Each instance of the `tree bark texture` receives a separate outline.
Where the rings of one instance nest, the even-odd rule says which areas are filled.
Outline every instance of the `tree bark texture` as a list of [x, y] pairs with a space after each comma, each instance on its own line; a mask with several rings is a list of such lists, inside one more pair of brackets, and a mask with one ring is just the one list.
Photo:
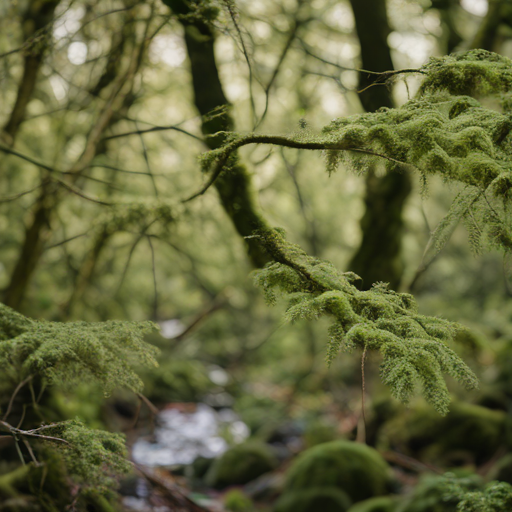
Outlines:
[[[369, 288], [373, 283], [381, 281], [388, 282], [393, 289], [397, 289], [401, 281], [404, 267], [402, 259], [402, 237], [404, 228], [403, 213], [404, 204], [411, 190], [410, 176], [406, 173], [391, 172], [382, 177], [377, 177], [372, 169], [366, 175], [365, 212], [360, 222], [362, 234], [362, 240], [348, 267], [363, 278], [363, 288]], [[390, 30], [387, 17], [385, 0], [351, 0], [357, 32], [361, 46], [362, 68], [369, 71], [380, 72], [393, 70], [393, 65], [387, 40]], [[360, 100], [366, 111], [371, 112], [381, 107], [393, 107], [393, 102], [389, 89], [383, 85], [376, 85], [360, 93]], [[376, 76], [362, 71], [360, 75], [360, 88], [364, 89], [374, 82]]]
[[[219, 148], [225, 141], [225, 135], [210, 136], [220, 131], [233, 131], [234, 122], [229, 112], [229, 103], [224, 93], [220, 79], [214, 53], [215, 36], [211, 27], [203, 19], [191, 17], [190, 4], [182, 0], [164, 0], [165, 4], [176, 14], [181, 16], [180, 20], [185, 30], [185, 42], [190, 62], [195, 105], [202, 117], [202, 130], [206, 138], [206, 142], [211, 149]], [[221, 204], [231, 220], [236, 230], [241, 237], [251, 236], [255, 230], [266, 227], [266, 222], [259, 211], [250, 173], [235, 154], [229, 169], [216, 180], [214, 185], [218, 193]], [[270, 258], [256, 239], [244, 239], [251, 263], [256, 267], [262, 267]], [[221, 114], [212, 115], [219, 109], [224, 109]]]

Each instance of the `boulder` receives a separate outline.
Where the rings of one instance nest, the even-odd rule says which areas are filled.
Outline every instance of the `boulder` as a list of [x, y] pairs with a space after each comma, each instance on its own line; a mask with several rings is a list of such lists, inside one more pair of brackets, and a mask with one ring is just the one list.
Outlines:
[[213, 463], [206, 474], [205, 481], [208, 486], [218, 489], [222, 489], [231, 485], [242, 485], [274, 469], [278, 464], [277, 460], [269, 446], [260, 442], [252, 441], [235, 446], [231, 448], [218, 458]]
[[305, 451], [296, 459], [288, 471], [285, 486], [285, 492], [324, 487], [330, 487], [345, 491], [354, 503], [376, 496], [388, 494], [391, 481], [389, 466], [376, 450], [366, 445], [344, 440], [339, 440], [320, 444]]
[[311, 489], [290, 491], [284, 494], [279, 498], [274, 507], [273, 512], [347, 512], [351, 504], [351, 500], [347, 494], [340, 489], [329, 487], [321, 487]]

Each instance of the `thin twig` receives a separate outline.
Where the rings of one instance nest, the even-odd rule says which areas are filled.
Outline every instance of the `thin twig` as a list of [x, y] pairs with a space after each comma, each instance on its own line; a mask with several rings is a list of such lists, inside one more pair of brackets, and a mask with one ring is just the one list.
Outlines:
[[249, 75], [249, 95], [252, 114], [254, 123], [256, 124], [256, 118], [257, 120], [256, 111], [253, 90], [253, 72], [250, 60], [243, 36], [242, 35], [240, 28], [236, 19], [236, 14], [234, 10], [234, 3], [229, 0], [224, 0], [224, 1], [236, 30], [239, 37], [242, 48], [242, 51], [248, 67]]
[[202, 138], [175, 125], [168, 126], [157, 126], [147, 129], [140, 129], [133, 131], [107, 136], [102, 139], [104, 141], [134, 135], [139, 135], [154, 132], [170, 130], [174, 130], [189, 136], [203, 143], [206, 143]]
[[37, 185], [37, 186], [30, 189], [26, 191], [22, 192], [9, 196], [0, 197], [0, 203], [4, 203], [14, 201], [20, 198], [21, 197], [39, 189], [42, 185], [42, 184]]
[[154, 292], [153, 315], [153, 319], [157, 319], [158, 301], [157, 279], [156, 275], [155, 254], [153, 245], [151, 239], [151, 237], [147, 236], [148, 243], [150, 248], [152, 261], [152, 270], [153, 278]]
[[357, 437], [357, 441], [366, 444], [366, 425], [365, 402], [365, 396], [366, 392], [365, 385], [365, 362], [367, 351], [367, 346], [365, 345], [362, 353], [361, 362], [361, 410], [362, 426], [362, 430], [360, 425], [358, 426]]
[[29, 375], [29, 376], [18, 384], [13, 393], [11, 396], [6, 412], [3, 417], [3, 421], [6, 421], [11, 412], [14, 400], [18, 393], [22, 387], [33, 379], [33, 375]]
[[17, 435], [21, 436], [32, 437], [41, 439], [49, 441], [53, 441], [63, 443], [69, 445], [71, 444], [63, 439], [52, 436], [43, 435], [36, 433], [38, 430], [42, 430], [42, 426], [41, 428], [28, 431], [22, 430], [17, 428], [2, 420], [0, 420], [0, 425], [9, 431], [13, 436], [17, 436]]

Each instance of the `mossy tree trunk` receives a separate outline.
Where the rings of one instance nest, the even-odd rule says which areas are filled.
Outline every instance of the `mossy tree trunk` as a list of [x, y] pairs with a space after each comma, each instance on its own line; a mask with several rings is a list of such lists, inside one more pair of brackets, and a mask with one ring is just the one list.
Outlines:
[[[141, 63], [141, 55], [146, 51], [148, 41], [143, 41], [129, 49], [129, 60], [124, 70], [120, 70], [116, 77], [105, 84], [110, 90], [105, 104], [98, 114], [87, 137], [85, 148], [77, 161], [65, 172], [70, 177], [65, 181], [54, 181], [49, 174], [43, 177], [40, 192], [35, 202], [31, 217], [25, 230], [24, 238], [7, 286], [4, 291], [3, 298], [4, 304], [17, 310], [21, 309], [23, 300], [41, 259], [47, 242], [52, 233], [57, 210], [62, 201], [68, 193], [68, 187], [79, 191], [81, 186], [80, 178], [98, 153], [104, 149], [102, 138], [105, 130], [111, 125], [116, 113], [120, 111], [125, 103], [127, 95], [131, 92], [133, 81]], [[132, 16], [131, 12], [127, 15]]]
[[[363, 278], [363, 288], [369, 288], [372, 283], [380, 281], [388, 282], [394, 290], [399, 287], [403, 272], [402, 251], [402, 236], [404, 227], [403, 210], [405, 202], [411, 190], [410, 176], [405, 173], [391, 172], [379, 178], [372, 169], [366, 177], [365, 212], [360, 223], [363, 238], [348, 267]], [[351, 0], [358, 35], [360, 43], [363, 69], [378, 72], [392, 70], [393, 66], [387, 40], [390, 30], [387, 17], [385, 0]], [[390, 92], [387, 87], [381, 85], [370, 88], [360, 94], [360, 100], [366, 111], [371, 112], [381, 107], [392, 107], [393, 103]], [[374, 81], [374, 75], [360, 72], [360, 88], [364, 89]]]
[[[202, 117], [202, 130], [206, 138], [207, 145], [212, 149], [220, 147], [225, 141], [225, 135], [210, 136], [220, 131], [233, 131], [235, 122], [229, 112], [229, 103], [224, 93], [220, 79], [214, 53], [215, 35], [211, 27], [205, 20], [194, 16], [189, 3], [182, 0], [162, 0], [178, 16], [185, 30], [185, 41], [190, 64], [195, 105]], [[255, 230], [267, 227], [266, 222], [259, 211], [250, 173], [235, 154], [228, 172], [223, 173], [216, 181], [214, 185], [218, 193], [222, 207], [227, 213], [239, 235], [245, 237], [252, 235]], [[261, 267], [270, 259], [256, 239], [245, 239], [249, 258], [255, 267]], [[216, 115], [212, 118], [211, 114], [221, 108], [225, 109], [221, 115]]]

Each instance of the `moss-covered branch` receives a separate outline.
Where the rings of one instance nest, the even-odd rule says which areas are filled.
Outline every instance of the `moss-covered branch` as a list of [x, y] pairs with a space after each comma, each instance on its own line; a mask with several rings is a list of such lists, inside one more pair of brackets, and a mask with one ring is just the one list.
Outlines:
[[356, 348], [378, 351], [382, 354], [381, 377], [396, 398], [407, 404], [415, 390], [416, 382], [420, 382], [423, 396], [443, 415], [448, 411], [450, 398], [442, 373], [451, 375], [469, 389], [477, 388], [477, 380], [474, 374], [447, 344], [452, 340], [459, 329], [457, 325], [442, 319], [420, 315], [413, 297], [408, 294], [401, 294], [388, 290], [386, 285], [378, 284], [368, 291], [359, 291], [352, 283], [357, 276], [352, 273], [342, 273], [329, 263], [309, 256], [297, 246], [286, 241], [277, 230], [260, 231], [258, 235], [274, 261], [255, 273], [256, 284], [263, 289], [269, 302], [274, 303], [278, 294], [284, 294], [290, 301], [286, 315], [289, 320], [317, 318], [326, 314], [335, 320], [329, 331], [330, 337], [327, 359], [329, 364], [340, 350], [352, 350]]

